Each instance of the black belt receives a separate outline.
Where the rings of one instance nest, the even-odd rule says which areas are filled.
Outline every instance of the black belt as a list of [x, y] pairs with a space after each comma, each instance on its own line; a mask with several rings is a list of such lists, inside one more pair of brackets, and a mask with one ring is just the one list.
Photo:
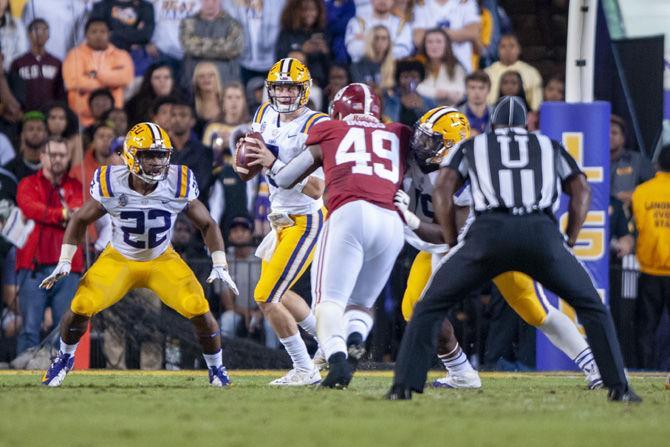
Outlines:
[[554, 214], [548, 209], [537, 209], [529, 210], [522, 208], [513, 208], [497, 207], [484, 210], [476, 210], [475, 213], [476, 216], [487, 214], [503, 214], [515, 216], [524, 216], [531, 215], [546, 214], [551, 216]]

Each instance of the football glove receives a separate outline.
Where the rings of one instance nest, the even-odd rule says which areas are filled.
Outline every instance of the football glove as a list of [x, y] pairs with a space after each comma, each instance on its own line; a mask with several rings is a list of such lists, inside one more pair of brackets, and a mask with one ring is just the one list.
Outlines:
[[70, 273], [71, 269], [71, 261], [59, 261], [57, 265], [50, 275], [41, 282], [39, 286], [41, 288], [47, 289], [51, 289], [56, 282]]
[[210, 274], [206, 281], [211, 284], [215, 280], [219, 279], [234, 292], [235, 295], [239, 295], [238, 288], [229, 273], [224, 251], [214, 251], [212, 255], [213, 266]]
[[420, 224], [420, 220], [413, 212], [409, 211], [410, 199], [409, 195], [402, 190], [398, 190], [394, 197], [394, 203], [396, 207], [400, 212], [406, 224], [411, 230], [415, 230], [419, 228]]

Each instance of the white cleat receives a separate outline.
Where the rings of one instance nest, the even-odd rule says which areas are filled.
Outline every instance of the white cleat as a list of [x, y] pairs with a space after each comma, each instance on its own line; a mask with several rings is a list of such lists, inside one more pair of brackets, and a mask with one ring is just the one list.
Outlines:
[[594, 362], [593, 368], [585, 371], [585, 381], [586, 379], [588, 389], [595, 390], [603, 388], [603, 382], [601, 376], [597, 367]]
[[312, 360], [316, 369], [319, 371], [323, 371], [328, 369], [328, 362], [322, 349], [319, 347], [317, 351], [316, 351]]
[[450, 373], [445, 377], [434, 381], [432, 386], [438, 388], [471, 388], [476, 389], [481, 388], [481, 381], [477, 371], [470, 371], [455, 373]]
[[320, 383], [321, 377], [318, 369], [316, 367], [311, 371], [304, 371], [296, 369], [292, 369], [283, 377], [274, 380], [269, 384], [272, 386], [303, 386], [314, 385]]

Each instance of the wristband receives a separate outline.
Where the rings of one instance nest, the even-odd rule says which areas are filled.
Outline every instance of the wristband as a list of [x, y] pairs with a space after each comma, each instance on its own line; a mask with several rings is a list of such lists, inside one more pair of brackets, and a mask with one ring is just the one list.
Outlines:
[[419, 218], [413, 213], [409, 211], [408, 211], [403, 214], [406, 224], [411, 230], [417, 230], [419, 227], [421, 222]]
[[61, 252], [59, 260], [59, 262], [67, 262], [71, 263], [73, 257], [76, 252], [77, 248], [77, 246], [72, 244], [62, 244], [61, 248]]
[[221, 250], [218, 250], [213, 252], [212, 251], [211, 258], [214, 266], [222, 266], [226, 269], [228, 267], [225, 252]]
[[286, 164], [277, 158], [274, 162], [269, 171], [272, 176], [276, 175]]

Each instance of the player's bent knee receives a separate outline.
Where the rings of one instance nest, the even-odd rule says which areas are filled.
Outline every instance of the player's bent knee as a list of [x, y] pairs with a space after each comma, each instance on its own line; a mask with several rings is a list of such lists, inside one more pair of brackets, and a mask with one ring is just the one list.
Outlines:
[[90, 317], [99, 311], [98, 310], [94, 299], [84, 296], [80, 295], [76, 295], [71, 303], [70, 308], [73, 314], [86, 317]]
[[205, 315], [210, 311], [209, 304], [206, 299], [202, 296], [195, 296], [191, 295], [184, 299], [180, 308], [181, 309], [174, 309], [183, 316], [189, 319]]

